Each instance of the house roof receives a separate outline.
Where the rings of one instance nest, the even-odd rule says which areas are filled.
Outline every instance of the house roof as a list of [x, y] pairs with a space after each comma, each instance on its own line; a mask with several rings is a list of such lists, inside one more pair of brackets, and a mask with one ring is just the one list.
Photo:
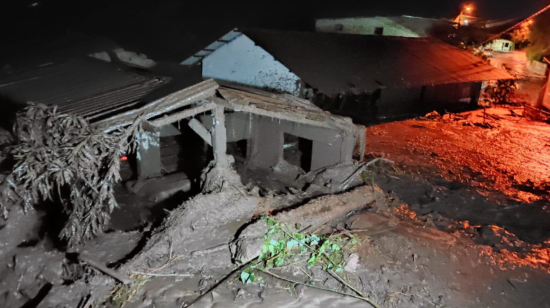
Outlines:
[[91, 58], [78, 58], [64, 62], [47, 65], [13, 73], [3, 73], [0, 77], [0, 94], [15, 103], [25, 104], [29, 102], [40, 103], [50, 106], [57, 105], [59, 111], [81, 115], [91, 120], [101, 117], [136, 104], [149, 93], [168, 82], [168, 78], [154, 76]]
[[411, 38], [323, 33], [315, 32], [286, 32], [259, 30], [244, 31], [244, 33], [258, 45], [266, 50], [309, 85], [328, 95], [346, 92], [355, 89], [368, 91], [380, 87], [414, 87], [467, 82], [476, 82], [488, 80], [513, 79], [514, 77], [501, 70], [484, 63], [481, 59], [469, 53], [437, 40], [429, 38]]
[[333, 115], [321, 109], [309, 101], [287, 94], [277, 94], [257, 89], [235, 85], [220, 86], [215, 80], [209, 79], [176, 92], [140, 107], [125, 111], [95, 123], [96, 127], [108, 131], [131, 124], [136, 118], [141, 116], [154, 127], [158, 127], [200, 114], [211, 110], [217, 107], [221, 107], [238, 112], [243, 112], [309, 125], [350, 132], [354, 132], [356, 127], [349, 118]]
[[[246, 36], [268, 52], [310, 86], [327, 95], [334, 95], [345, 92], [369, 92], [382, 87], [415, 87], [467, 82], [476, 82], [490, 80], [513, 79], [514, 77], [501, 70], [484, 63], [481, 59], [469, 53], [437, 40], [429, 38], [410, 38], [310, 32], [288, 32], [264, 30], [246, 30], [239, 33]], [[181, 64], [195, 64], [224, 44], [217, 44], [214, 49], [205, 49]], [[238, 36], [235, 29], [231, 34], [232, 40]]]

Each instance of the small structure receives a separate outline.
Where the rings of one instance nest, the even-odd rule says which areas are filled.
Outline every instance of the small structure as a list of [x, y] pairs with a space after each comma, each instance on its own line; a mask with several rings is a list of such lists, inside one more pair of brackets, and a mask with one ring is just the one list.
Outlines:
[[212, 147], [214, 159], [217, 165], [228, 166], [227, 145], [245, 141], [243, 160], [247, 167], [270, 170], [281, 164], [285, 158], [285, 149], [290, 145], [284, 140], [303, 140], [303, 145], [293, 145], [302, 148], [301, 159], [295, 162], [295, 167], [308, 172], [344, 163], [351, 163], [356, 141], [360, 142], [360, 148], [364, 153], [365, 141], [364, 129], [353, 124], [350, 119], [330, 115], [309, 102], [287, 94], [275, 94], [258, 90], [239, 87], [219, 86], [214, 80], [208, 80], [174, 93], [148, 104], [97, 122], [96, 126], [106, 131], [129, 125], [141, 114], [147, 121], [147, 130], [141, 137], [138, 162], [141, 177], [153, 176], [161, 173], [160, 137], [177, 134], [181, 126], [189, 126], [207, 144]]
[[202, 64], [203, 78], [212, 78], [216, 80], [287, 93], [310, 100], [323, 109], [339, 114], [350, 116], [359, 121], [384, 120], [422, 113], [437, 106], [442, 107], [449, 103], [463, 102], [477, 104], [482, 81], [514, 78], [510, 75], [485, 63], [479, 58], [439, 41], [427, 38], [410, 38], [307, 32], [288, 32], [257, 30], [238, 31], [234, 30], [184, 61], [182, 65], [193, 66]]
[[503, 39], [495, 39], [486, 47], [490, 48], [496, 52], [510, 52], [515, 50], [515, 44], [511, 41]]
[[386, 17], [382, 16], [366, 17], [338, 18], [317, 19], [315, 25], [316, 31], [320, 32], [343, 33], [351, 34], [374, 35], [409, 37], [428, 37], [430, 31], [434, 26], [442, 24], [450, 24], [450, 22], [443, 20], [419, 17], [403, 15], [404, 16], [392, 16]]
[[[295, 181], [296, 175], [333, 166], [352, 162], [356, 141], [360, 142], [361, 154], [366, 146], [364, 128], [354, 125], [350, 119], [338, 117], [322, 110], [310, 102], [288, 94], [277, 94], [235, 85], [220, 85], [211, 79], [166, 93], [164, 85], [169, 84], [170, 78], [155, 76], [141, 71], [92, 58], [84, 57], [17, 72], [0, 77], [0, 94], [5, 108], [10, 104], [13, 109], [21, 109], [31, 102], [57, 107], [60, 112], [79, 115], [90, 121], [95, 127], [107, 132], [130, 125], [139, 118], [143, 120], [143, 132], [136, 136], [139, 146], [136, 155], [128, 157], [121, 165], [121, 173], [124, 180], [130, 180], [136, 175], [139, 180], [170, 174], [177, 187], [162, 187], [158, 189], [168, 189], [191, 190], [191, 179], [195, 184], [213, 158], [216, 166], [228, 167], [232, 162], [227, 153], [236, 157], [243, 170], [256, 169], [295, 175], [290, 181]], [[188, 70], [193, 75], [195, 70]]]

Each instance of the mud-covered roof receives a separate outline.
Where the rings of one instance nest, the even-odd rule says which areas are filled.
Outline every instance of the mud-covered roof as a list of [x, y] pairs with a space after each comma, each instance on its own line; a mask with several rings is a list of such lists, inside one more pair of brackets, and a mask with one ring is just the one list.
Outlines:
[[476, 82], [488, 80], [513, 79], [514, 77], [501, 70], [484, 63], [481, 59], [469, 53], [437, 40], [429, 38], [410, 38], [310, 32], [290, 32], [259, 30], [248, 30], [242, 32], [271, 54], [309, 85], [328, 95], [357, 90], [372, 90], [378, 87], [414, 87], [467, 82]]
[[277, 94], [253, 88], [234, 85], [220, 86], [216, 81], [209, 79], [178, 91], [145, 105], [127, 110], [95, 123], [96, 126], [107, 131], [111, 131], [117, 128], [129, 125], [139, 117], [143, 117], [152, 127], [159, 127], [207, 112], [217, 107], [221, 107], [238, 112], [244, 112], [304, 124], [351, 132], [357, 128], [349, 118], [333, 115], [328, 112], [324, 111], [307, 100], [301, 99], [289, 94]]
[[136, 104], [145, 96], [168, 81], [170, 79], [151, 75], [146, 73], [90, 58], [77, 58], [59, 63], [52, 63], [42, 66], [18, 72], [13, 74], [7, 73], [0, 75], [0, 95], [11, 102], [25, 104], [29, 102], [40, 103], [50, 106], [57, 105], [59, 111], [76, 114], [92, 120], [101, 117]]
[[323, 110], [308, 100], [298, 98], [290, 94], [277, 94], [253, 88], [233, 85], [227, 85], [219, 88], [218, 92], [227, 102], [230, 108], [237, 111], [242, 111], [284, 120], [334, 129], [352, 131], [355, 127], [350, 118], [335, 115]]

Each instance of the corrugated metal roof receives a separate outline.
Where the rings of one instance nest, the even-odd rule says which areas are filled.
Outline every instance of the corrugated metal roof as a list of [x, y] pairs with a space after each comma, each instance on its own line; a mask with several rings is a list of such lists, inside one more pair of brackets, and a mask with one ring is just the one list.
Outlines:
[[135, 104], [147, 94], [167, 82], [168, 78], [157, 77], [123, 68], [113, 64], [90, 58], [81, 58], [62, 63], [48, 65], [20, 72], [14, 75], [0, 76], [0, 94], [17, 103], [25, 103], [29, 102], [40, 103], [51, 106], [57, 105], [60, 111], [81, 115], [91, 120]]
[[370, 91], [379, 87], [413, 87], [466, 82], [476, 82], [488, 80], [513, 79], [514, 77], [501, 70], [484, 63], [480, 58], [440, 41], [428, 38], [410, 38], [305, 32], [288, 32], [261, 30], [248, 30], [243, 33], [285, 65], [305, 82], [311, 86], [328, 95], [352, 91]]

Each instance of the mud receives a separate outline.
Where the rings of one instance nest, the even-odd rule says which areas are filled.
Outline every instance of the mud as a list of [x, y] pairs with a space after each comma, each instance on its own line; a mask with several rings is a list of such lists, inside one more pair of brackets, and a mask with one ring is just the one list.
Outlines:
[[[348, 165], [308, 174], [296, 173], [292, 175], [293, 183], [286, 184], [284, 164], [264, 175], [251, 173], [245, 186], [232, 169], [211, 167], [200, 182], [205, 192], [170, 208], [167, 204], [153, 205], [142, 197], [121, 199], [122, 209], [115, 214], [109, 232], [77, 250], [133, 279], [139, 287], [124, 307], [181, 307], [194, 302], [201, 295], [216, 287], [192, 307], [366, 307], [366, 302], [309, 287], [298, 287], [266, 276], [258, 283], [244, 286], [235, 276], [222, 280], [235, 269], [230, 243], [247, 237], [254, 242], [262, 239], [265, 231], [257, 222], [260, 215], [272, 215], [286, 223], [300, 222], [307, 232], [326, 233], [352, 232], [360, 238], [357, 262], [347, 267], [347, 280], [384, 307], [550, 307], [550, 296], [546, 293], [550, 284], [550, 239], [548, 192], [550, 157], [546, 143], [550, 144], [550, 126], [515, 116], [505, 107], [485, 111], [493, 116], [488, 117], [478, 110], [456, 118], [410, 120], [379, 125], [367, 129], [369, 158], [384, 157], [395, 162], [395, 169], [386, 163], [368, 165]], [[116, 284], [115, 280], [86, 265], [77, 263], [44, 229], [40, 212], [12, 212], [9, 221], [0, 231], [0, 236], [5, 239], [0, 247], [2, 265], [0, 295], [4, 307], [77, 307], [87, 301], [101, 304]], [[296, 264], [275, 273], [297, 281], [313, 280], [317, 285], [345, 292], [351, 291], [319, 268], [308, 269], [306, 264]], [[268, 181], [267, 175], [278, 181], [273, 189], [255, 186]], [[369, 184], [344, 193], [359, 183], [361, 178]], [[105, 307], [116, 307], [113, 301], [107, 300]], [[163, 220], [157, 227], [151, 218]], [[254, 257], [252, 248], [247, 258]]]
[[[360, 244], [357, 254], [359, 258], [355, 271], [346, 274], [347, 280], [384, 307], [517, 307], [527, 303], [540, 307], [549, 307], [547, 289], [550, 284], [550, 275], [529, 267], [516, 267], [515, 263], [476, 244], [466, 235], [459, 232], [447, 233], [428, 226], [395, 206], [403, 202], [388, 197], [385, 209], [370, 207], [349, 216], [344, 215], [326, 225], [325, 232], [333, 232], [343, 226], [360, 238]], [[259, 283], [244, 286], [236, 277], [231, 277], [197, 302], [193, 300], [211, 288], [235, 268], [229, 267], [211, 270], [206, 267], [192, 277], [159, 277], [149, 280], [126, 307], [180, 307], [192, 303], [192, 307], [335, 307], [342, 305], [353, 307], [367, 307], [366, 302], [309, 287], [297, 286], [263, 275]], [[346, 292], [351, 291], [318, 268], [307, 269], [306, 264], [296, 264], [281, 270], [272, 270], [279, 275], [297, 281], [313, 280], [319, 286]], [[224, 253], [213, 252], [219, 259]], [[326, 197], [316, 201], [321, 205]]]
[[[522, 117], [513, 116], [507, 108], [492, 108], [485, 111], [489, 114], [498, 116], [499, 120], [483, 119], [483, 110], [472, 111], [467, 121], [448, 122], [429, 120], [410, 120], [379, 125], [371, 128], [367, 132], [368, 147], [371, 156], [382, 156], [397, 162], [398, 167], [407, 173], [430, 179], [441, 177], [449, 181], [464, 183], [485, 195], [500, 197], [504, 193], [506, 197], [523, 202], [530, 202], [543, 199], [549, 200], [548, 187], [550, 180], [550, 124], [530, 121]], [[487, 129], [469, 124], [474, 123], [490, 122], [495, 128]], [[515, 113], [522, 114], [522, 109], [515, 109]]]
[[[300, 206], [289, 210], [281, 209], [278, 214], [271, 216], [275, 219], [289, 226], [301, 225], [302, 230], [312, 232], [321, 228], [328, 223], [354, 211], [372, 207], [376, 207], [376, 203], [385, 203], [385, 196], [379, 189], [366, 186], [362, 186], [349, 192], [336, 195], [331, 195], [318, 198]], [[268, 226], [264, 220], [261, 220], [248, 225], [238, 234], [236, 239], [230, 245], [233, 259], [245, 263], [259, 256], [264, 242], [264, 237], [268, 230]]]
[[[392, 197], [402, 200], [417, 218], [427, 225], [449, 232], [461, 231], [468, 235], [475, 243], [488, 246], [493, 250], [501, 252], [518, 264], [539, 267], [548, 271], [550, 230], [548, 224], [550, 213], [548, 188], [550, 159], [550, 124], [530, 121], [522, 117], [513, 115], [508, 108], [490, 108], [485, 112], [495, 117], [483, 117], [483, 110], [471, 112], [469, 116], [434, 118], [430, 120], [420, 119], [385, 124], [371, 128], [368, 140], [372, 155], [382, 155], [395, 161], [401, 173], [392, 175], [378, 174], [374, 181]], [[471, 125], [490, 121], [492, 128]], [[515, 114], [521, 115], [521, 109], [515, 109]]]

